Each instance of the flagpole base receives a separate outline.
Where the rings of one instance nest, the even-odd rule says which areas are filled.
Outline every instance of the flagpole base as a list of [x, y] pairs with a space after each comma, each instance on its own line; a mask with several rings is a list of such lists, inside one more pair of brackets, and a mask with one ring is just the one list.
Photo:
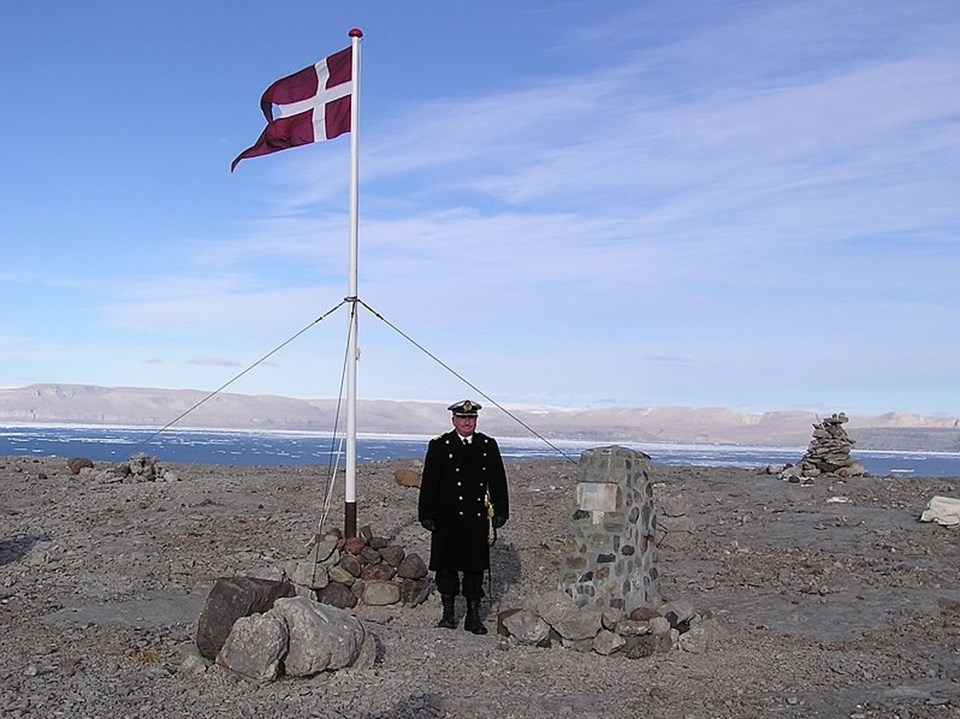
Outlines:
[[345, 538], [357, 537], [357, 521], [356, 502], [346, 502], [345, 507], [344, 534]]

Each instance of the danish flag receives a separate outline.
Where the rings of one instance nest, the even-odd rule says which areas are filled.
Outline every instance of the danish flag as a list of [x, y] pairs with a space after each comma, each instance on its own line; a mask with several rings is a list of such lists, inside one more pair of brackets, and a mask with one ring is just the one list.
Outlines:
[[[354, 84], [352, 76], [352, 47], [348, 47], [316, 63], [271, 84], [262, 95], [260, 106], [268, 124], [254, 145], [240, 153], [232, 162], [231, 173], [241, 160], [264, 155], [293, 147], [332, 139], [351, 130], [351, 106]], [[273, 117], [273, 105], [277, 105], [278, 115]]]

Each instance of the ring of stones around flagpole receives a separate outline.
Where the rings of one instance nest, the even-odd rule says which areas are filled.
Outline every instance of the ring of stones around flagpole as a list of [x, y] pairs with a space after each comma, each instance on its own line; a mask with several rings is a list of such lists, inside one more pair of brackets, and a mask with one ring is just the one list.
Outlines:
[[363, 526], [356, 537], [344, 538], [339, 528], [330, 529], [317, 537], [305, 558], [287, 561], [283, 567], [285, 578], [293, 584], [298, 595], [344, 609], [353, 608], [359, 603], [371, 606], [385, 606], [401, 603], [405, 606], [414, 607], [426, 600], [430, 588], [427, 565], [420, 555], [413, 553], [407, 554], [403, 547], [375, 534], [369, 526]]

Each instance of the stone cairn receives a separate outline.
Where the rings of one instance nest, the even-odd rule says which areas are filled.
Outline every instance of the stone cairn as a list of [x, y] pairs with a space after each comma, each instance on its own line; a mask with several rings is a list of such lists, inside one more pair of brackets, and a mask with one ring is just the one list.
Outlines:
[[416, 553], [407, 554], [401, 545], [392, 544], [385, 538], [376, 536], [369, 526], [363, 526], [356, 537], [343, 538], [339, 527], [315, 536], [306, 558], [287, 561], [283, 567], [284, 578], [294, 586], [296, 594], [343, 609], [353, 608], [359, 603], [374, 606], [385, 606], [399, 603], [412, 607], [419, 605], [427, 598], [429, 591], [428, 569], [423, 559]]
[[851, 450], [855, 443], [847, 434], [842, 425], [848, 421], [848, 417], [842, 411], [813, 425], [813, 436], [806, 452], [797, 465], [780, 468], [774, 468], [781, 478], [796, 483], [809, 484], [818, 476], [825, 475], [841, 477], [863, 476], [868, 473], [862, 465], [851, 457]]
[[72, 474], [82, 479], [104, 484], [155, 482], [174, 482], [179, 481], [178, 475], [173, 471], [165, 467], [155, 458], [150, 457], [143, 453], [136, 453], [129, 460], [115, 464], [111, 467], [97, 470], [93, 461], [85, 457], [74, 457], [67, 460], [67, 465]]
[[[661, 604], [657, 560], [657, 517], [649, 473], [650, 457], [619, 446], [587, 450], [582, 454], [565, 560], [556, 590], [528, 598], [521, 607], [502, 610], [498, 616], [498, 632], [513, 641], [543, 647], [555, 644], [579, 651], [638, 658], [676, 647], [697, 653], [706, 649], [707, 623], [685, 600]], [[659, 531], [661, 540], [672, 534], [678, 544], [692, 531], [679, 501], [670, 503], [674, 516], [670, 531]]]

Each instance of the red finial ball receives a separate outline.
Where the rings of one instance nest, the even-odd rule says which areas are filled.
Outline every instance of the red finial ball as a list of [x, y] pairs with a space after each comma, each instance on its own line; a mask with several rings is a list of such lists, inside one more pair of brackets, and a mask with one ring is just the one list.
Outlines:
[[362, 38], [363, 34], [362, 30], [358, 28], [353, 28], [349, 31], [348, 36], [353, 37]]

